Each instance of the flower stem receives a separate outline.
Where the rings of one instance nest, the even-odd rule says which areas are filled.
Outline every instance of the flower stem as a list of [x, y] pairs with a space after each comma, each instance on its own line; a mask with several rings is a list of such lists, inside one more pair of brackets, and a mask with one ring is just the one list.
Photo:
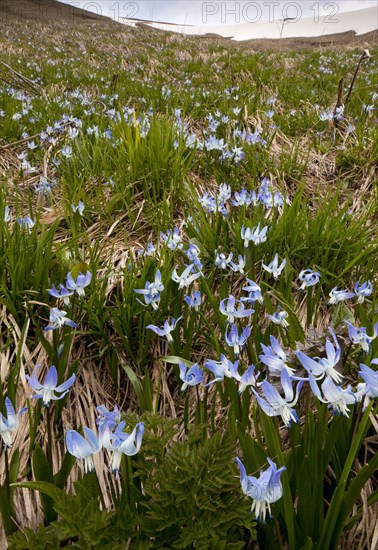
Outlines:
[[9, 468], [8, 449], [7, 447], [4, 447], [5, 463], [5, 483], [6, 495], [9, 506], [9, 509], [11, 509], [10, 488]]
[[308, 287], [307, 288], [307, 308], [306, 323], [306, 327], [309, 328], [311, 324], [312, 320], [313, 313], [312, 300], [312, 287], [310, 286]]

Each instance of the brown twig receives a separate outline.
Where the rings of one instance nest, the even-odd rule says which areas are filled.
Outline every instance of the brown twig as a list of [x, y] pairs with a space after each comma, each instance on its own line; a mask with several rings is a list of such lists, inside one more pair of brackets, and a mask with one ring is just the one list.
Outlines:
[[336, 103], [334, 109], [333, 114], [333, 118], [334, 126], [337, 128], [339, 120], [336, 118], [337, 110], [342, 104], [342, 97], [343, 91], [344, 77], [343, 77], [339, 80], [338, 89], [338, 94]]
[[[3, 67], [10, 73], [11, 78], [13, 81], [14, 85], [22, 86], [27, 87], [33, 92], [37, 94], [41, 95], [46, 99], [46, 95], [43, 89], [30, 79], [26, 77], [11, 67], [11, 66], [4, 62], [0, 62]], [[3, 76], [2, 80], [6, 81]]]
[[365, 49], [360, 57], [355, 70], [352, 81], [349, 88], [345, 101], [344, 106], [346, 107], [348, 103], [355, 83], [358, 71], [363, 60], [366, 59], [370, 59], [371, 57], [369, 52], [368, 49]]

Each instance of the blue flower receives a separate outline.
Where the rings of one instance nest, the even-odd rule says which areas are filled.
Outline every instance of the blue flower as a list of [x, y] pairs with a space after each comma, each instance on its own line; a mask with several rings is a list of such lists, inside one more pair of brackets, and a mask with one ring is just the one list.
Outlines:
[[253, 365], [250, 365], [240, 377], [237, 372], [235, 378], [239, 381], [239, 386], [238, 393], [241, 394], [244, 392], [247, 387], [252, 386], [256, 386], [258, 377], [259, 377], [260, 373], [261, 372], [255, 373], [255, 368], [257, 368]]
[[231, 260], [229, 264], [231, 269], [235, 272], [239, 272], [242, 274], [244, 274], [244, 270], [246, 262], [245, 256], [243, 256], [239, 254], [238, 257], [238, 263], [232, 262]]
[[69, 306], [69, 297], [74, 294], [74, 290], [70, 291], [65, 288], [61, 283], [59, 286], [59, 292], [53, 284], [51, 289], [47, 289], [47, 292], [52, 296], [57, 299], [63, 299], [63, 301], [65, 306]]
[[171, 336], [171, 332], [175, 329], [177, 322], [182, 319], [182, 315], [178, 319], [172, 318], [171, 322], [168, 320], [165, 321], [163, 326], [162, 327], [158, 327], [155, 325], [150, 324], [146, 326], [146, 328], [152, 330], [157, 334], [162, 337], [166, 337], [168, 342], [171, 343], [173, 342], [173, 337]]
[[[285, 199], [281, 192], [279, 191], [278, 191], [274, 194], [273, 199], [273, 203], [275, 207], [281, 207], [284, 205]], [[279, 128], [280, 127], [274, 125], [271, 127], [275, 128]], [[287, 200], [286, 198], [286, 202], [288, 202]]]
[[366, 353], [368, 353], [372, 342], [378, 335], [378, 322], [374, 324], [373, 331], [373, 336], [368, 336], [366, 327], [358, 327], [360, 328], [355, 327], [349, 322], [345, 320], [346, 325], [347, 323], [349, 336], [353, 344], [359, 344]]
[[303, 367], [307, 370], [310, 375], [313, 375], [316, 380], [322, 379], [326, 376], [330, 377], [338, 383], [342, 381], [343, 377], [335, 368], [339, 362], [341, 357], [341, 349], [333, 333], [335, 344], [334, 346], [329, 339], [326, 339], [325, 349], [327, 357], [323, 358], [316, 357], [312, 358], [309, 357], [301, 351], [296, 351], [296, 355]]
[[266, 514], [267, 509], [271, 515], [270, 505], [280, 499], [283, 494], [283, 489], [280, 477], [282, 473], [286, 469], [284, 466], [278, 469], [275, 463], [268, 458], [269, 466], [267, 470], [260, 472], [260, 477], [248, 476], [245, 468], [240, 459], [236, 458], [236, 462], [240, 471], [240, 478], [242, 490], [247, 496], [253, 499], [252, 504], [251, 511], [255, 513], [255, 518], [260, 521], [265, 522]]
[[221, 203], [225, 202], [231, 198], [232, 190], [231, 191], [231, 186], [226, 184], [227, 183], [223, 183], [219, 185], [219, 189], [217, 198], [219, 203]]
[[177, 272], [177, 267], [175, 267], [172, 273], [171, 277], [173, 281], [179, 284], [179, 289], [187, 287], [195, 280], [201, 276], [201, 271], [195, 271], [195, 267], [194, 264], [190, 264], [184, 269], [183, 273], [179, 276]]
[[108, 423], [101, 428], [100, 435], [102, 446], [112, 452], [112, 472], [117, 475], [120, 467], [121, 459], [123, 453], [127, 456], [134, 456], [140, 451], [145, 428], [142, 422], [137, 423], [133, 430], [130, 434], [123, 431], [126, 424], [123, 420], [118, 425], [114, 431], [112, 432]]
[[352, 292], [350, 292], [346, 290], [337, 290], [337, 287], [334, 287], [329, 294], [330, 298], [329, 302], [328, 300], [328, 305], [336, 304], [340, 302], [354, 297], [356, 295]]
[[29, 231], [34, 227], [35, 223], [29, 216], [25, 216], [24, 218], [20, 217], [17, 218], [17, 220], [21, 228], [24, 228], [29, 230]]
[[50, 324], [42, 330], [53, 330], [62, 328], [65, 325], [69, 326], [73, 328], [77, 328], [77, 324], [73, 321], [67, 317], [67, 313], [57, 308], [50, 308], [50, 316], [49, 318]]
[[328, 375], [321, 386], [324, 398], [322, 397], [319, 389], [315, 382], [315, 378], [311, 374], [309, 379], [311, 388], [315, 396], [321, 401], [329, 404], [329, 406], [333, 408], [334, 413], [337, 415], [349, 416], [349, 410], [347, 406], [348, 405], [357, 403], [357, 395], [352, 392], [350, 385], [345, 389], [343, 389], [335, 384], [331, 378]]
[[239, 147], [235, 146], [231, 149], [232, 157], [233, 162], [234, 160], [235, 165], [238, 165], [242, 159], [243, 160], [245, 157], [245, 153], [242, 147]]
[[313, 286], [319, 282], [319, 278], [321, 277], [320, 273], [316, 272], [315, 272], [311, 269], [305, 269], [307, 270], [303, 270], [299, 273], [298, 278], [302, 283], [300, 287], [301, 290], [303, 290], [307, 287], [309, 287]]
[[241, 298], [241, 301], [251, 302], [252, 304], [256, 301], [263, 302], [263, 299], [260, 286], [256, 283], [253, 281], [247, 278], [246, 280], [249, 284], [248, 286], [244, 287], [243, 286], [243, 290], [249, 292], [249, 296]]
[[266, 265], [262, 262], [262, 266], [264, 270], [273, 275], [274, 278], [277, 279], [286, 265], [286, 259], [283, 260], [279, 266], [278, 263], [278, 254], [275, 254], [275, 256], [273, 260], [270, 264]]
[[247, 248], [249, 244], [249, 241], [252, 241], [256, 245], [263, 243], [267, 240], [266, 234], [269, 226], [265, 226], [261, 231], [260, 228], [260, 224], [256, 225], [258, 226], [251, 228], [247, 227], [246, 229], [243, 225], [241, 232], [241, 236], [244, 241], [244, 247]]
[[71, 207], [73, 212], [76, 213], [76, 212], [80, 214], [80, 216], [83, 216], [83, 213], [85, 208], [84, 203], [80, 200], [77, 205], [71, 204]]
[[184, 299], [187, 304], [190, 308], [194, 308], [197, 312], [199, 310], [201, 303], [201, 292], [199, 291], [192, 291], [191, 295], [189, 297], [188, 295], [184, 297]]
[[3, 220], [4, 218], [4, 222], [8, 223], [9, 222], [11, 218], [10, 213], [10, 209], [8, 205], [6, 205], [4, 209], [4, 215]]
[[248, 326], [243, 330], [241, 335], [239, 335], [237, 328], [234, 324], [230, 324], [230, 330], [226, 329], [225, 340], [229, 346], [233, 347], [235, 355], [240, 355], [240, 349], [244, 347], [245, 344], [251, 333], [251, 328]]
[[91, 271], [87, 270], [86, 274], [79, 273], [78, 277], [74, 280], [70, 271], [67, 276], [66, 285], [67, 289], [72, 291], [76, 291], [79, 296], [81, 297], [85, 296], [85, 292], [84, 288], [90, 284], [92, 277]]
[[261, 388], [264, 394], [265, 399], [259, 396], [257, 392], [252, 388], [259, 405], [266, 414], [271, 417], [280, 415], [286, 427], [289, 427], [293, 421], [297, 423], [300, 421], [294, 407], [298, 400], [300, 391], [305, 380], [300, 380], [297, 385], [295, 398], [292, 383], [289, 371], [284, 367], [281, 373], [281, 384], [285, 395], [284, 399], [277, 390], [270, 383], [265, 380], [261, 383]]
[[145, 289], [134, 289], [135, 293], [143, 295], [146, 305], [152, 304], [153, 309], [158, 310], [158, 304], [160, 300], [160, 293], [164, 290], [164, 286], [162, 283], [161, 274], [160, 270], [156, 270], [155, 279], [151, 284], [148, 280], [145, 284]]
[[6, 417], [0, 411], [0, 434], [3, 440], [5, 448], [12, 448], [12, 434], [18, 429], [19, 421], [19, 416], [24, 413], [27, 409], [26, 407], [22, 408], [18, 413], [16, 413], [11, 401], [7, 396], [5, 399]]
[[157, 251], [157, 247], [152, 242], [148, 242], [145, 248], [139, 249], [138, 250], [138, 254], [141, 256], [153, 256]]
[[260, 185], [257, 197], [260, 202], [267, 208], [271, 208], [273, 205], [273, 196], [269, 189], [268, 184], [269, 186], [270, 182], [267, 178], [263, 178], [263, 179]]
[[233, 253], [230, 253], [228, 257], [223, 253], [219, 253], [215, 251], [216, 258], [215, 259], [215, 263], [216, 267], [217, 267], [224, 270], [228, 267], [229, 267], [233, 257]]
[[372, 284], [370, 280], [367, 281], [361, 284], [357, 281], [354, 286], [354, 290], [356, 295], [358, 296], [358, 300], [357, 301], [358, 303], [362, 303], [366, 297], [370, 296], [373, 292], [373, 288]]
[[190, 243], [188, 248], [185, 252], [185, 254], [191, 263], [192, 263], [200, 270], [202, 269], [203, 265], [198, 257], [200, 253], [200, 250], [198, 246], [194, 244]]
[[[240, 301], [236, 300], [231, 294], [227, 299], [222, 300], [220, 303], [220, 309], [221, 313], [227, 316], [227, 321], [232, 324], [236, 318], [241, 318], [249, 316], [254, 313], [254, 309], [245, 309], [244, 304]], [[238, 302], [239, 304], [238, 308], [234, 307]]]
[[215, 197], [211, 196], [206, 192], [203, 196], [198, 199], [198, 200], [202, 207], [210, 213], [216, 212], [218, 208], [218, 206]]
[[228, 359], [225, 355], [221, 354], [220, 357], [220, 361], [210, 360], [205, 362], [204, 366], [213, 373], [215, 377], [212, 381], [207, 384], [207, 387], [218, 381], [223, 381], [224, 377], [230, 378], [234, 378], [239, 379], [238, 370], [239, 361], [235, 361], [234, 363]]
[[[32, 375], [33, 376], [25, 375], [30, 387], [38, 393], [31, 397], [37, 399], [42, 399], [42, 403], [44, 407], [48, 407], [51, 401], [61, 399], [68, 393], [69, 389], [75, 381], [76, 377], [74, 373], [67, 381], [57, 386], [58, 380], [58, 374], [55, 366], [53, 364], [47, 371], [43, 384], [40, 383], [37, 378], [37, 372], [41, 365], [37, 365]], [[60, 395], [55, 395], [55, 393], [62, 394]]]
[[204, 370], [199, 367], [198, 363], [193, 364], [189, 369], [186, 364], [180, 361], [179, 366], [180, 375], [179, 376], [183, 383], [181, 387], [181, 391], [183, 391], [189, 386], [194, 386], [202, 382], [204, 374]]
[[116, 405], [112, 411], [108, 411], [105, 405], [101, 405], [97, 407], [97, 411], [101, 414], [96, 418], [96, 423], [100, 428], [105, 425], [108, 425], [111, 429], [115, 428], [118, 423], [119, 423], [121, 419], [121, 415], [120, 411]]
[[274, 323], [283, 326], [281, 327], [286, 328], [290, 325], [289, 324], [286, 320], [287, 316], [288, 318], [288, 313], [284, 310], [280, 308], [279, 310], [278, 310], [274, 313], [272, 315], [268, 314], [265, 316], [269, 319]]
[[66, 435], [66, 446], [69, 453], [79, 459], [84, 459], [84, 472], [89, 473], [95, 470], [94, 466], [93, 455], [101, 450], [102, 446], [101, 442], [95, 432], [89, 428], [84, 427], [84, 432], [88, 439], [88, 441], [80, 434], [74, 430], [67, 430]]
[[65, 145], [61, 150], [61, 154], [66, 158], [71, 158], [73, 153], [72, 151], [72, 147], [68, 145]]
[[[232, 204], [235, 206], [242, 206], [246, 205], [247, 206], [251, 204], [251, 199], [250, 195], [247, 190], [243, 187], [240, 192], [235, 191], [234, 195], [234, 199], [231, 199]], [[244, 239], [243, 234], [242, 237]]]
[[[365, 383], [358, 384], [357, 388], [356, 397], [359, 401], [363, 401], [363, 410], [365, 410], [369, 403], [371, 399], [374, 399], [378, 397], [378, 371], [375, 371], [364, 364], [360, 364], [360, 369], [361, 369], [358, 373]], [[372, 359], [371, 364], [378, 365], [378, 359]]]
[[161, 239], [167, 246], [170, 250], [182, 249], [183, 248], [183, 244], [181, 236], [180, 236], [178, 227], [175, 227], [173, 231], [173, 232], [169, 229], [166, 234], [162, 232], [160, 234]]
[[258, 356], [261, 362], [267, 366], [272, 374], [281, 374], [284, 366], [292, 376], [294, 373], [294, 369], [288, 367], [286, 363], [287, 361], [287, 356], [275, 337], [271, 335], [270, 338], [271, 345], [269, 346], [262, 344], [261, 345], [264, 354]]

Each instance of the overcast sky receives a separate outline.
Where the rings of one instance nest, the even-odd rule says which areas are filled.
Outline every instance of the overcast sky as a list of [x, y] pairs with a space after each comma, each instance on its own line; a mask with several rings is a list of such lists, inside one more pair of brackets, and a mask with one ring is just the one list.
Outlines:
[[334, 1], [326, 0], [306, 0], [288, 1], [270, 0], [248, 1], [244, 0], [234, 1], [180, 0], [176, 1], [152, 0], [64, 0], [64, 3], [69, 4], [120, 20], [125, 17], [166, 22], [180, 24], [201, 25], [205, 24], [212, 25], [254, 22], [261, 20], [279, 20], [285, 18], [292, 18], [301, 19], [305, 17], [310, 17], [315, 19], [321, 15], [327, 15], [331, 21], [336, 21], [337, 13], [376, 6], [378, 0], [338, 0]]

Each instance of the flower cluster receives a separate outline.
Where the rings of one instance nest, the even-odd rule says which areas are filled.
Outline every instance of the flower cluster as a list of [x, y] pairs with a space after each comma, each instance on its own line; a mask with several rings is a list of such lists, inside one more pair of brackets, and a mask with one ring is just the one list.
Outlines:
[[267, 458], [269, 465], [268, 469], [260, 472], [260, 477], [248, 476], [245, 467], [238, 457], [235, 459], [240, 472], [240, 479], [242, 490], [248, 497], [252, 498], [252, 504], [251, 511], [255, 513], [255, 518], [265, 523], [267, 511], [271, 514], [271, 509], [270, 505], [280, 499], [283, 494], [283, 487], [280, 479], [282, 472], [286, 470], [285, 466], [278, 469], [275, 463], [269, 458]]
[[141, 447], [144, 431], [144, 425], [141, 421], [137, 423], [131, 433], [125, 432], [126, 422], [120, 419], [120, 412], [116, 406], [113, 411], [108, 411], [103, 404], [97, 408], [100, 414], [96, 422], [98, 426], [98, 433], [87, 427], [83, 427], [86, 438], [75, 430], [70, 429], [66, 431], [66, 445], [69, 453], [79, 459], [84, 460], [84, 469], [85, 473], [89, 473], [95, 470], [93, 455], [104, 449], [108, 450], [111, 454], [111, 469], [117, 477], [120, 467], [122, 455], [132, 456], [138, 453]]
[[61, 284], [59, 286], [59, 290], [52, 284], [52, 288], [47, 290], [50, 295], [57, 299], [62, 299], [65, 306], [69, 306], [69, 297], [73, 295], [75, 291], [79, 297], [85, 297], [85, 289], [90, 283], [92, 279], [92, 274], [88, 269], [85, 274], [81, 273], [74, 279], [70, 271], [67, 275], [66, 282], [65, 286]]

